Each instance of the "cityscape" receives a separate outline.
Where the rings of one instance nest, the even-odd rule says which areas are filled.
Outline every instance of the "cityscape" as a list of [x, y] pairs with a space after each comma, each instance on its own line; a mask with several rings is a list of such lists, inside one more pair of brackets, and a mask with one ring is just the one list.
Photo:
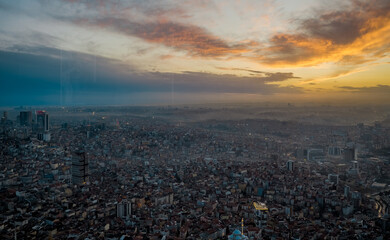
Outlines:
[[386, 0], [225, 0], [163, 0], [159, 1], [115, 0], [0, 0], [0, 239], [28, 239], [191, 240], [321, 240], [385, 240], [390, 239], [390, 96], [390, 2]]
[[[1, 139], [1, 232], [4, 239], [44, 239], [48, 237], [56, 239], [241, 239], [306, 239], [384, 239], [389, 236], [390, 130], [389, 118], [369, 124], [357, 123], [350, 125], [328, 124], [287, 120], [274, 120], [258, 118], [227, 119], [236, 108], [192, 106], [169, 107], [76, 107], [50, 108], [46, 110], [13, 109], [3, 113]], [[300, 112], [305, 107], [279, 106], [254, 106], [250, 112], [273, 115], [284, 112]], [[329, 111], [345, 111], [335, 107], [318, 107], [318, 118], [325, 118]], [[219, 111], [219, 119], [207, 115]], [[200, 121], [193, 116], [205, 118]]]

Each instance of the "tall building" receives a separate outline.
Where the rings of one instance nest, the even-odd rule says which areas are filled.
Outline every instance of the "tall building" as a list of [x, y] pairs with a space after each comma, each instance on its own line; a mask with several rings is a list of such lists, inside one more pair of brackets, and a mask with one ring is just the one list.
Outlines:
[[341, 155], [341, 149], [338, 147], [334, 146], [330, 146], [328, 149], [328, 154], [332, 156], [337, 156]]
[[348, 198], [350, 193], [350, 187], [347, 185], [345, 185], [344, 188], [344, 197]]
[[48, 113], [45, 112], [47, 111], [37, 111], [37, 121], [38, 129], [45, 132], [49, 131], [49, 117]]
[[287, 162], [287, 170], [289, 171], [293, 171], [294, 169], [294, 161], [290, 160], [288, 161]]
[[83, 151], [78, 151], [73, 154], [72, 159], [72, 183], [75, 184], [79, 185], [80, 184], [84, 184], [89, 181], [89, 168], [88, 159], [85, 152]]
[[126, 199], [123, 199], [119, 202], [118, 202], [116, 206], [117, 210], [117, 217], [122, 218], [129, 218], [131, 214], [131, 202]]
[[3, 113], [3, 117], [1, 119], [1, 124], [5, 124], [6, 123], [8, 119], [8, 115], [7, 111], [4, 111]]
[[30, 126], [32, 123], [32, 112], [30, 111], [21, 111], [19, 115], [20, 125], [25, 126]]
[[344, 160], [349, 161], [357, 160], [357, 149], [355, 148], [347, 148], [345, 149], [344, 150]]

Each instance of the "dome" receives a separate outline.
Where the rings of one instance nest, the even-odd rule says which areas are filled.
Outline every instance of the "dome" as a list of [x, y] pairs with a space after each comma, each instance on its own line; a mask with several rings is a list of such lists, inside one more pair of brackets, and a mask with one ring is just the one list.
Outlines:
[[237, 240], [244, 239], [248, 239], [248, 237], [247, 237], [241, 233], [237, 228], [228, 238], [230, 240]]

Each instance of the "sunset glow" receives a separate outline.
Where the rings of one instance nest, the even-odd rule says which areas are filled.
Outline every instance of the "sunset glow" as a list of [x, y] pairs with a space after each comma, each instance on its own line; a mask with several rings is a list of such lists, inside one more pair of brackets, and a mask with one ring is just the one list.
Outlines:
[[[0, 1], [0, 51], [2, 94], [1, 104], [6, 105], [25, 104], [26, 100], [20, 99], [18, 94], [33, 97], [38, 93], [46, 99], [34, 103], [61, 105], [92, 102], [95, 98], [112, 105], [124, 101], [128, 104], [223, 102], [242, 100], [281, 100], [280, 94], [287, 101], [306, 99], [329, 101], [338, 101], [336, 95], [351, 100], [363, 95], [375, 99], [390, 99], [390, 70], [389, 66], [390, 32], [390, 2], [386, 0], [322, 1], [299, 1], [277, 0], [249, 1], [136, 1], [25, 1]], [[16, 86], [26, 84], [31, 92], [15, 92]], [[171, 99], [173, 90], [176, 94], [175, 102]], [[117, 100], [110, 97], [114, 93]], [[233, 94], [235, 98], [225, 98]]]

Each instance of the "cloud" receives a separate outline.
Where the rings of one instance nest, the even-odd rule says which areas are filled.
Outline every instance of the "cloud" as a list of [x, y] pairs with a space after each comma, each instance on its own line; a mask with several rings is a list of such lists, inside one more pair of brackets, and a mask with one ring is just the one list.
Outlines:
[[113, 31], [133, 37], [140, 38], [151, 43], [161, 44], [178, 50], [183, 50], [190, 56], [210, 57], [237, 56], [243, 53], [248, 52], [250, 47], [257, 44], [253, 42], [230, 44], [224, 40], [210, 33], [203, 28], [194, 25], [182, 24], [164, 20], [153, 22], [137, 22], [126, 19], [107, 17], [102, 18], [98, 17], [96, 18], [74, 20], [78, 23], [87, 26], [91, 26], [98, 27]]
[[368, 87], [359, 87], [345, 86], [341, 86], [337, 88], [344, 90], [345, 90], [349, 92], [358, 93], [364, 93], [377, 94], [381, 94], [390, 95], [390, 85], [383, 85], [379, 84], [379, 85]]
[[[244, 94], [271, 95], [279, 93], [299, 94], [303, 92], [302, 88], [290, 86], [285, 87], [267, 84], [268, 80], [255, 77], [243, 77], [227, 74], [217, 74], [191, 71], [179, 73], [159, 72], [140, 72], [134, 67], [117, 60], [71, 51], [63, 51], [58, 49], [41, 46], [15, 46], [6, 50], [0, 50], [0, 68], [1, 80], [0, 99], [1, 105], [29, 105], [33, 104], [70, 105], [77, 103], [90, 104], [126, 104], [122, 100], [134, 96], [133, 101], [148, 103], [159, 95], [169, 95], [173, 92], [184, 97], [187, 93], [191, 95], [234, 94]], [[159, 103], [158, 99], [153, 103]]]
[[170, 1], [137, 1], [133, 2], [101, 1], [96, 2], [84, 1], [64, 1], [67, 9], [71, 6], [70, 14], [61, 15], [56, 9], [51, 16], [56, 19], [74, 23], [79, 26], [98, 28], [136, 38], [157, 45], [162, 45], [194, 57], [221, 59], [238, 59], [253, 61], [272, 67], [307, 66], [313, 66], [329, 62], [341, 65], [359, 65], [385, 57], [390, 48], [390, 2], [386, 0], [351, 0], [343, 3], [335, 1], [335, 8], [328, 7], [311, 11], [312, 16], [292, 21], [295, 26], [291, 31], [276, 33], [263, 42], [255, 41], [248, 39], [244, 41], [235, 41], [228, 38], [219, 36], [203, 27], [197, 25], [197, 21], [191, 21], [192, 15], [196, 15], [202, 5], [211, 6], [212, 2], [203, 2], [199, 4], [191, 2], [185, 2], [181, 5]]
[[316, 17], [298, 20], [297, 31], [292, 33], [280, 33], [276, 34], [269, 39], [268, 47], [258, 51], [263, 55], [256, 57], [259, 61], [265, 64], [273, 66], [284, 66], [288, 65], [311, 66], [326, 62], [339, 62], [343, 64], [361, 64], [384, 56], [390, 50], [390, 2], [387, 0], [353, 0], [344, 8], [347, 10], [317, 10]]
[[367, 70], [367, 68], [363, 67], [348, 66], [345, 66], [341, 67], [337, 67], [330, 73], [324, 76], [314, 78], [310, 78], [303, 81], [302, 82], [302, 83], [313, 82], [319, 82], [327, 80], [334, 79], [346, 76], [357, 73], [362, 72]]
[[[285, 87], [279, 87], [281, 86], [267, 84], [267, 80], [256, 77], [244, 77], [228, 74], [217, 74], [201, 72], [195, 72], [187, 71], [189, 72], [175, 73], [163, 73], [157, 72], [149, 73], [150, 83], [154, 79], [161, 79], [157, 81], [163, 85], [159, 87], [168, 86], [170, 91], [173, 83], [174, 84], [174, 88], [180, 92], [192, 92], [215, 93], [245, 93], [269, 95], [279, 93], [301, 93], [304, 91], [300, 88], [291, 86]], [[153, 82], [154, 86], [158, 86], [157, 82]]]
[[217, 69], [226, 70], [240, 71], [244, 71], [249, 72], [255, 74], [257, 79], [264, 82], [279, 82], [284, 81], [290, 79], [300, 79], [300, 77], [296, 77], [292, 72], [274, 72], [276, 73], [271, 72], [267, 72], [255, 70], [240, 68], [233, 68], [217, 67]]

